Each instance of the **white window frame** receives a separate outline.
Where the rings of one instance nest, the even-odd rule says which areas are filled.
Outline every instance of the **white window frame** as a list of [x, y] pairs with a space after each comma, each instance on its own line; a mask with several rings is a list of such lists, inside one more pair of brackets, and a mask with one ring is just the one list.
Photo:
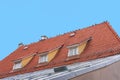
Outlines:
[[42, 54], [44, 55], [40, 55], [39, 59], [39, 63], [43, 63], [48, 61], [48, 55], [46, 54]]
[[74, 56], [79, 54], [78, 51], [78, 46], [72, 46], [74, 47], [70, 47], [68, 51], [68, 56], [71, 57], [69, 56]]
[[19, 61], [15, 61], [14, 63], [13, 70], [22, 68], [22, 64], [20, 59]]

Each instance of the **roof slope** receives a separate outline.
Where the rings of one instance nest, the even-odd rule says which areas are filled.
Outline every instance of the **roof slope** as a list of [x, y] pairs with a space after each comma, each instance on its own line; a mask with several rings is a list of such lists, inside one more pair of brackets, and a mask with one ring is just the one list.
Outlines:
[[[24, 46], [22, 46], [20, 47], [0, 62], [0, 78], [14, 75], [19, 74], [45, 69], [59, 66], [71, 64], [76, 62], [80, 62], [98, 58], [105, 57], [113, 55], [120, 53], [120, 39], [119, 37], [112, 28], [109, 24], [108, 22], [102, 22], [104, 23], [94, 25], [87, 28], [85, 28], [80, 30], [72, 31], [75, 32], [75, 36], [71, 37], [70, 38], [70, 34], [73, 32], [66, 33], [62, 35], [47, 39], [48, 40], [38, 41], [38, 42], [27, 45], [28, 47], [28, 49], [24, 50]], [[85, 50], [80, 56], [80, 58], [72, 60], [66, 61], [67, 57], [67, 55], [68, 51], [67, 46], [78, 43], [90, 38], [92, 38], [91, 39], [87, 45], [86, 49]], [[38, 57], [39, 59], [38, 53], [40, 53], [52, 50], [59, 47], [61, 47], [60, 50], [52, 61], [46, 65], [38, 66]], [[34, 56], [30, 63], [28, 64], [22, 69], [18, 71], [12, 71], [13, 65], [13, 60], [16, 60], [22, 58], [29, 55], [33, 54], [34, 54]]]

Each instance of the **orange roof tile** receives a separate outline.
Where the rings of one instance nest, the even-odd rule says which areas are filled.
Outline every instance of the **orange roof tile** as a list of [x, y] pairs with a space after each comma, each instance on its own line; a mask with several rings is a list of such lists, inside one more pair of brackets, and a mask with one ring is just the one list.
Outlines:
[[[34, 43], [27, 45], [28, 47], [28, 49], [24, 50], [24, 46], [22, 46], [20, 47], [0, 62], [0, 78], [7, 77], [7, 76], [11, 76], [19, 74], [26, 73], [34, 71], [41, 70], [54, 67], [71, 64], [76, 62], [80, 62], [98, 58], [105, 57], [113, 55], [120, 53], [120, 39], [119, 37], [109, 24], [108, 22], [103, 22], [103, 23], [91, 26], [80, 30], [72, 31], [75, 32], [75, 36], [70, 37], [70, 34], [73, 32], [69, 32], [62, 35], [47, 39], [48, 40], [42, 40], [35, 43]], [[79, 43], [85, 40], [90, 39], [91, 37], [91, 39], [88, 44], [85, 50], [80, 56], [80, 58], [75, 59], [66, 61], [67, 57], [67, 55], [68, 51], [67, 46], [74, 44]], [[62, 46], [60, 50], [57, 54], [56, 56], [51, 62], [46, 65], [40, 66], [38, 68], [38, 57], [39, 59], [38, 53], [46, 52], [54, 49], [61, 46]], [[13, 60], [16, 60], [22, 58], [26, 56], [31, 55], [31, 54], [35, 54], [34, 57], [29, 64], [20, 70], [18, 71], [12, 72], [13, 64]]]

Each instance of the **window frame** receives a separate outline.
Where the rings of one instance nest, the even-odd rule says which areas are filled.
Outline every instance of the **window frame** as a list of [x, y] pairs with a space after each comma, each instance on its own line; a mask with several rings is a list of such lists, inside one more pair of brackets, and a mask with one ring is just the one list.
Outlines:
[[68, 57], [74, 56], [79, 54], [78, 50], [78, 46], [73, 46], [75, 47], [70, 47], [68, 51]]
[[[68, 48], [68, 57], [76, 56], [79, 55], [79, 46], [80, 46], [80, 44], [73, 44], [73, 45], [70, 45], [66, 47]], [[71, 53], [71, 49], [72, 51], [75, 50], [74, 53]], [[74, 49], [72, 50], [72, 49]]]
[[43, 63], [48, 62], [48, 53], [44, 53], [39, 56], [39, 60], [38, 63]]
[[14, 62], [13, 69], [14, 70], [22, 68], [22, 62], [21, 64], [22, 60], [18, 60]]

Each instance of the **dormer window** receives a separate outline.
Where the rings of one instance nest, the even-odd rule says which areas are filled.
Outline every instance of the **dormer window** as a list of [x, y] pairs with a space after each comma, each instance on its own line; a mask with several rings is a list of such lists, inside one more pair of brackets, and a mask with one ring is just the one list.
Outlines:
[[68, 47], [67, 45], [68, 51], [68, 58], [66, 59], [67, 61], [70, 60], [75, 59], [79, 59], [80, 58], [80, 54], [84, 51], [88, 42], [91, 38], [87, 39], [86, 40], [79, 43], [69, 45]]
[[16, 60], [13, 60], [14, 65], [13, 66], [13, 70], [19, 70], [23, 68], [28, 64], [29, 64], [30, 60], [31, 61], [35, 54], [31, 54], [20, 58]]
[[61, 47], [60, 45], [59, 47], [57, 47], [48, 51], [40, 53], [39, 53], [38, 57], [39, 55], [38, 63], [37, 67], [40, 66], [46, 65], [55, 58], [56, 55]]
[[14, 63], [13, 70], [19, 69], [23, 67], [22, 66], [21, 60], [16, 61]]
[[74, 47], [70, 47], [68, 52], [68, 56], [74, 56], [79, 54], [78, 51], [78, 47], [76, 46]]
[[39, 62], [39, 63], [43, 63], [48, 62], [48, 58], [47, 54], [42, 54], [44, 55], [40, 55]]

